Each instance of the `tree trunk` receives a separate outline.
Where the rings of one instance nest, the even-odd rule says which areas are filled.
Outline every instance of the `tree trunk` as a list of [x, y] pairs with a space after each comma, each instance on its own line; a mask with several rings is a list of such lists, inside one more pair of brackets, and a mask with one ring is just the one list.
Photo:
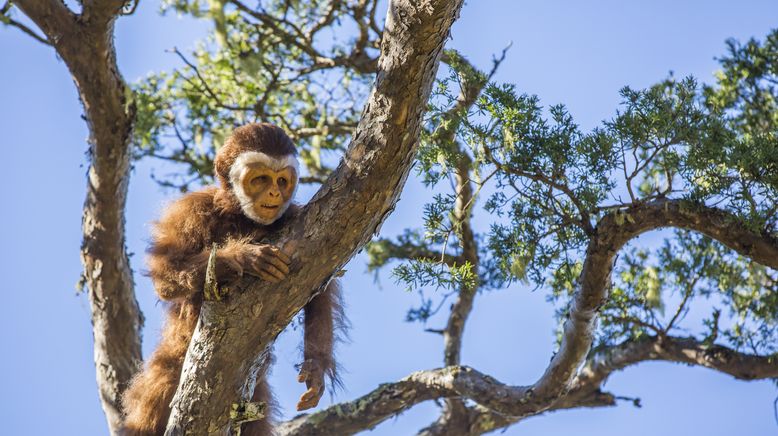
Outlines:
[[420, 1], [391, 1], [382, 42], [382, 50], [376, 81], [347, 154], [337, 169], [298, 217], [288, 224], [275, 241], [285, 240], [294, 253], [291, 271], [283, 283], [272, 285], [247, 279], [234, 289], [227, 303], [205, 303], [185, 361], [180, 384], [173, 402], [167, 431], [169, 435], [185, 434], [226, 433], [230, 427], [230, 411], [233, 404], [248, 400], [253, 389], [259, 356], [319, 288], [371, 238], [394, 205], [407, 177], [417, 146], [421, 120], [436, 72], [440, 55], [451, 26], [462, 4], [461, 0]]
[[104, 1], [83, 1], [83, 14], [75, 15], [62, 2], [46, 0], [15, 0], [15, 4], [41, 28], [71, 72], [83, 104], [89, 131], [89, 167], [83, 217], [83, 239], [81, 254], [84, 269], [82, 283], [88, 288], [93, 328], [96, 373], [101, 402], [112, 434], [117, 432], [122, 423], [121, 396], [141, 363], [141, 331], [143, 320], [135, 295], [131, 269], [125, 247], [125, 220], [124, 215], [129, 179], [131, 135], [135, 113], [129, 90], [118, 71], [113, 42], [114, 21], [125, 1], [120, 0]]

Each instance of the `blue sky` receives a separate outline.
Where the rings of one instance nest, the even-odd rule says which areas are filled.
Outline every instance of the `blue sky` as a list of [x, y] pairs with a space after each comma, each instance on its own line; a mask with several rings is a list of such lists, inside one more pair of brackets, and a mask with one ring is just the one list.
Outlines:
[[[50, 50], [12, 28], [0, 31], [0, 135], [6, 181], [0, 188], [5, 204], [0, 215], [0, 351], [0, 419], [3, 434], [100, 435], [106, 432], [94, 381], [88, 301], [74, 292], [79, 273], [80, 222], [85, 182], [86, 129], [76, 91], [66, 69]], [[467, 2], [448, 45], [461, 51], [482, 68], [488, 68], [492, 55], [513, 44], [495, 79], [514, 83], [524, 92], [538, 94], [545, 105], [565, 103], [581, 126], [587, 130], [615, 114], [621, 86], [645, 87], [665, 77], [671, 71], [680, 77], [690, 74], [708, 82], [717, 67], [714, 57], [724, 53], [724, 39], [762, 37], [778, 23], [778, 3], [771, 1], [493, 1]], [[772, 408], [777, 392], [769, 381], [745, 383], [711, 371], [664, 363], [646, 363], [614, 375], [605, 387], [619, 395], [642, 397], [643, 409], [624, 404], [616, 408], [568, 411], [530, 419], [506, 431], [510, 435], [550, 435], [573, 431], [583, 435], [732, 435], [765, 435], [778, 433]], [[418, 301], [382, 272], [377, 283], [366, 271], [363, 255], [348, 264], [345, 284], [349, 315], [353, 324], [351, 342], [341, 347], [346, 391], [336, 393], [334, 401], [353, 399], [384, 382], [396, 380], [415, 370], [438, 367], [442, 360], [442, 340], [403, 320], [406, 309]], [[553, 352], [553, 312], [542, 292], [517, 286], [480, 295], [466, 330], [463, 362], [514, 385], [532, 383], [541, 373]], [[206, 23], [156, 15], [157, 2], [145, 0], [135, 16], [123, 18], [117, 23], [116, 44], [121, 72], [130, 83], [151, 72], [180, 66], [176, 57], [165, 50], [175, 46], [188, 51], [207, 30]], [[143, 347], [146, 354], [156, 345], [161, 311], [148, 280], [140, 274], [150, 223], [175, 193], [163, 191], [148, 178], [152, 167], [164, 172], [156, 163], [140, 162], [133, 171], [127, 214], [128, 247], [131, 252], [138, 297], [147, 320]], [[298, 360], [299, 331], [288, 331], [279, 339], [272, 383], [286, 414], [291, 414], [302, 387], [296, 383], [293, 366]], [[420, 207], [428, 196], [417, 180], [410, 180], [396, 210], [383, 227], [384, 236], [396, 234], [409, 222], [420, 224]], [[436, 418], [437, 408], [429, 402], [379, 426], [372, 435], [413, 434]], [[303, 199], [312, 192], [301, 190]]]

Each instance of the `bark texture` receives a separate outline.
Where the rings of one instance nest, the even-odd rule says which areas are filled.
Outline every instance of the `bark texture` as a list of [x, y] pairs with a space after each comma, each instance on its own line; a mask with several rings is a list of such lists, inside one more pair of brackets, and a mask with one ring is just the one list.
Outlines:
[[[531, 408], [523, 406], [531, 396], [531, 387], [506, 385], [472, 368], [456, 366], [417, 372], [397, 382], [384, 384], [368, 394], [353, 401], [336, 405], [310, 415], [300, 416], [282, 425], [279, 430], [282, 436], [309, 436], [327, 434], [347, 435], [370, 429], [387, 419], [424, 401], [436, 398], [467, 398], [477, 403], [475, 407], [466, 408], [467, 416], [463, 417], [467, 425], [456, 429], [458, 434], [478, 435], [516, 423], [524, 419], [544, 412], [574, 408], [614, 406], [617, 398], [612, 394], [601, 391], [601, 386], [612, 373], [647, 360], [657, 360], [704, 366], [747, 380], [774, 378], [778, 375], [778, 358], [740, 353], [722, 346], [709, 347], [692, 339], [666, 336], [625, 343], [593, 352], [568, 394], [560, 400], [545, 407]], [[442, 423], [438, 423], [423, 431], [436, 431]], [[514, 412], [502, 413], [496, 411]]]
[[250, 399], [258, 368], [257, 359], [318, 289], [370, 239], [394, 205], [408, 174], [416, 150], [422, 114], [432, 86], [442, 48], [463, 1], [390, 1], [376, 80], [349, 149], [337, 169], [302, 212], [299, 218], [290, 223], [275, 242], [287, 241], [284, 246], [294, 254], [291, 272], [283, 283], [271, 286], [248, 279], [233, 290], [233, 297], [225, 303], [206, 303], [188, 351], [166, 434], [225, 434], [231, 427], [229, 412], [231, 405]]
[[143, 319], [134, 295], [132, 273], [125, 247], [125, 223], [124, 212], [129, 178], [130, 140], [135, 111], [128, 89], [118, 71], [113, 42], [114, 22], [125, 2], [121, 0], [84, 1], [82, 14], [74, 14], [61, 2], [53, 0], [14, 0], [15, 4], [41, 29], [67, 66], [78, 89], [89, 130], [89, 149], [90, 165], [88, 170], [87, 193], [83, 211], [83, 238], [81, 256], [84, 267], [83, 281], [89, 293], [94, 339], [94, 356], [101, 401], [111, 432], [115, 433], [121, 424], [120, 397], [141, 362], [141, 330]]

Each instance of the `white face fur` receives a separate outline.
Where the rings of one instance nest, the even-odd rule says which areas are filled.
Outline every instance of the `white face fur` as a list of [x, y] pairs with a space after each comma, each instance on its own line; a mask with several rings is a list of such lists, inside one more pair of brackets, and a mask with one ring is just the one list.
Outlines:
[[229, 175], [233, 190], [240, 203], [243, 213], [252, 220], [263, 225], [271, 224], [283, 215], [291, 203], [297, 188], [297, 180], [299, 172], [299, 164], [297, 158], [291, 154], [281, 157], [273, 157], [261, 152], [250, 151], [242, 153], [231, 167]]

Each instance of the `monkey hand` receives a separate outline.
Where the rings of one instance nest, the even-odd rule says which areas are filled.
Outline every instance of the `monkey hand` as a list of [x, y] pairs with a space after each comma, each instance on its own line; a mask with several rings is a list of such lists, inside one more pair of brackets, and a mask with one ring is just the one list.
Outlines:
[[241, 265], [243, 271], [273, 283], [277, 283], [284, 279], [289, 272], [290, 257], [278, 248], [272, 245], [266, 244], [257, 245], [248, 244], [242, 254]]
[[307, 359], [301, 365], [298, 377], [298, 382], [306, 384], [307, 390], [300, 398], [296, 406], [298, 411], [309, 409], [315, 407], [318, 403], [324, 392], [324, 370], [315, 360]]

